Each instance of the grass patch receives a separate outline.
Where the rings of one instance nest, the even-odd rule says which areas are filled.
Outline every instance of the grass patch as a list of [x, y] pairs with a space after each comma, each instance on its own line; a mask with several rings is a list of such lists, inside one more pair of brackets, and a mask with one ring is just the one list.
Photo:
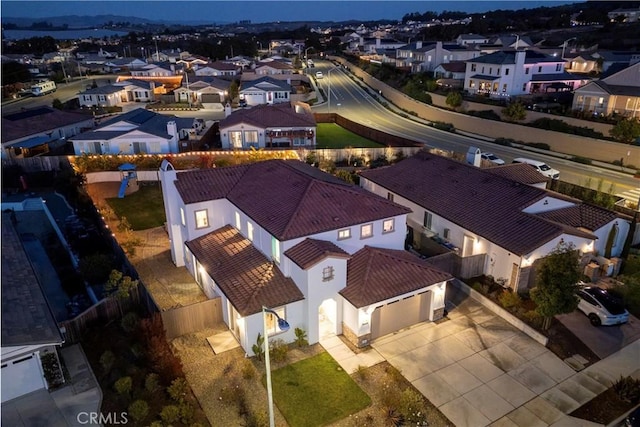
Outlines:
[[140, 185], [139, 191], [133, 193], [122, 198], [113, 198], [107, 199], [107, 202], [119, 218], [125, 217], [134, 231], [143, 230], [160, 226], [164, 224], [166, 220], [162, 195], [159, 183]]
[[382, 147], [382, 145], [358, 135], [334, 123], [317, 123], [317, 148], [339, 149], [348, 147], [359, 148], [377, 148]]
[[371, 404], [371, 399], [338, 364], [327, 352], [281, 368], [272, 373], [272, 379], [275, 402], [291, 427], [308, 427], [325, 425], [344, 418], [351, 414], [357, 412]]

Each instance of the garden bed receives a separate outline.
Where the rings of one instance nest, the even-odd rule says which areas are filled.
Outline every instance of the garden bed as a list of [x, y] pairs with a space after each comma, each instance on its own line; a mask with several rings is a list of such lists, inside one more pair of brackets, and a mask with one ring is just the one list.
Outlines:
[[622, 400], [612, 387], [608, 389], [599, 395], [569, 414], [574, 417], [606, 425], [614, 421], [627, 412], [634, 408], [638, 403]]

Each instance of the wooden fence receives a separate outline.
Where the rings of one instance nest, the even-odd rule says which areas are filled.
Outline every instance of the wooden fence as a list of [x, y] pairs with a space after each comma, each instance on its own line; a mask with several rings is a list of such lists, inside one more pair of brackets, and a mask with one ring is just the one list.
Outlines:
[[484, 274], [484, 267], [486, 259], [486, 254], [480, 254], [466, 257], [462, 257], [452, 252], [447, 253], [428, 258], [425, 260], [430, 264], [439, 269], [449, 273], [456, 277], [464, 279], [479, 276]]
[[12, 158], [10, 157], [2, 159], [2, 167], [17, 166], [21, 167], [24, 172], [58, 171], [71, 168], [68, 156], [37, 156], [39, 157], [17, 158]]
[[190, 305], [161, 312], [162, 321], [165, 328], [166, 336], [169, 340], [182, 335], [199, 331], [208, 328], [214, 328], [223, 324], [221, 300], [219, 297]]

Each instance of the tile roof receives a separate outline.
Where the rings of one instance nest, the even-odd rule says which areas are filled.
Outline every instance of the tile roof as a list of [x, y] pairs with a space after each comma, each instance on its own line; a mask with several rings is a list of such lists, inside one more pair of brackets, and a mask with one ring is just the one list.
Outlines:
[[263, 306], [277, 307], [304, 299], [303, 295], [291, 278], [285, 277], [277, 266], [256, 248], [233, 227], [228, 225], [191, 241], [185, 242], [187, 246], [236, 309], [240, 315], [246, 316], [260, 312]]
[[250, 90], [254, 90], [259, 89], [265, 91], [270, 90], [291, 91], [291, 85], [286, 81], [281, 81], [275, 78], [269, 76], [265, 76], [254, 80], [244, 80], [240, 91], [241, 93]]
[[536, 184], [550, 181], [551, 179], [541, 174], [534, 168], [527, 164], [521, 163], [515, 163], [511, 164], [507, 164], [498, 166], [494, 166], [484, 169], [493, 174], [510, 180], [520, 182], [524, 184]]
[[1, 131], [1, 138], [2, 144], [18, 139], [72, 125], [82, 125], [84, 121], [89, 125], [93, 126], [93, 116], [86, 114], [58, 110], [49, 107], [39, 107], [9, 114], [2, 116]]
[[424, 260], [409, 252], [402, 250], [385, 249], [366, 246], [351, 256], [347, 263], [347, 286], [338, 292], [353, 305], [359, 308], [424, 288], [445, 281], [452, 279], [451, 275], [433, 267]]
[[233, 112], [226, 118], [221, 121], [219, 125], [219, 129], [227, 129], [243, 123], [253, 125], [264, 129], [272, 127], [282, 128], [305, 127], [316, 127], [316, 122], [315, 117], [311, 110], [299, 104], [293, 105], [289, 103], [282, 103], [278, 104], [273, 104], [257, 105], [249, 109], [239, 109]]
[[1, 290], [2, 294], [1, 305], [1, 341], [3, 347], [39, 344], [62, 343], [62, 339], [57, 324], [38, 281], [32, 266], [23, 247], [17, 232], [11, 222], [9, 213], [2, 213], [1, 268]]
[[292, 70], [293, 66], [284, 62], [277, 60], [272, 60], [274, 61], [264, 62], [260, 62], [256, 65], [256, 69], [263, 67], [270, 67], [276, 69]]
[[577, 228], [581, 228], [592, 231], [595, 231], [609, 223], [617, 218], [617, 214], [615, 212], [596, 206], [583, 203], [579, 205], [567, 207], [551, 211], [543, 212], [536, 215], [545, 219]]
[[333, 243], [328, 241], [308, 238], [284, 252], [284, 254], [289, 258], [297, 265], [304, 270], [312, 267], [324, 259], [328, 257], [348, 258], [351, 256], [346, 252]]
[[[486, 54], [466, 61], [466, 62], [492, 64], [516, 64], [516, 50], [506, 50], [504, 51], [498, 51], [490, 54]], [[535, 64], [545, 62], [562, 62], [558, 59], [550, 56], [530, 50], [520, 51], [525, 53], [525, 64]]]
[[283, 241], [400, 215], [407, 214], [410, 210], [319, 170], [303, 162], [291, 160], [268, 160], [247, 165], [179, 172], [177, 176], [176, 187], [185, 204], [223, 198], [227, 199], [279, 240]]
[[522, 212], [523, 209], [549, 195], [545, 190], [504, 178], [490, 171], [494, 168], [481, 169], [443, 157], [424, 152], [419, 153], [394, 165], [365, 171], [360, 175], [403, 197], [416, 203], [429, 211], [489, 240], [515, 254], [524, 255], [566, 232], [579, 235], [586, 234], [576, 230], [571, 230], [542, 218]]

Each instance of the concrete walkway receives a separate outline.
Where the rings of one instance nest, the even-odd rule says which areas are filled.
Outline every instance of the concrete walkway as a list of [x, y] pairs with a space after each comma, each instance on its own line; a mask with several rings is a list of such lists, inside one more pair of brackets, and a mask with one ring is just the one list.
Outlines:
[[360, 365], [369, 367], [385, 359], [397, 369], [426, 397], [458, 427], [509, 426], [584, 426], [599, 425], [566, 415], [607, 389], [620, 376], [632, 375], [640, 379], [640, 341], [635, 341], [619, 351], [578, 373], [549, 350], [473, 300], [468, 298], [449, 311], [448, 321], [422, 323], [374, 341], [371, 349], [357, 355], [336, 336], [321, 340], [321, 344], [347, 372], [352, 372]]

